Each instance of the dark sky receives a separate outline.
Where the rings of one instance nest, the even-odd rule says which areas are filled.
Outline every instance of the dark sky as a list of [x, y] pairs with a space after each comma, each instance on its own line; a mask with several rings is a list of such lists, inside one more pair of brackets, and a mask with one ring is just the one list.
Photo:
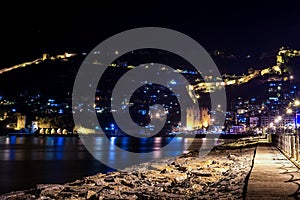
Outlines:
[[25, 2], [20, 4], [12, 1], [6, 5], [1, 5], [0, 19], [1, 33], [1, 65], [8, 65], [15, 60], [22, 59], [32, 56], [39, 56], [43, 52], [83, 51], [88, 52], [105, 39], [120, 32], [128, 29], [146, 26], [154, 26], [170, 28], [181, 32], [195, 39], [208, 50], [219, 48], [224, 48], [243, 53], [267, 51], [284, 45], [300, 50], [300, 19], [299, 15], [300, 5], [297, 1], [249, 1], [193, 1], [194, 3], [187, 1], [97, 1], [97, 4], [84, 1], [68, 3], [64, 2], [43, 1], [38, 4]]

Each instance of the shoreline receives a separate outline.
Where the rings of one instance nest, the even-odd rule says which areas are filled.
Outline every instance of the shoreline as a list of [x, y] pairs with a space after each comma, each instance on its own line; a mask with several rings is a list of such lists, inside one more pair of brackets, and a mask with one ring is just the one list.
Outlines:
[[[213, 138], [220, 139], [238, 139], [250, 137], [255, 137], [254, 135], [248, 134], [182, 134], [180, 135], [168, 135], [162, 136], [144, 137], [146, 138], [165, 137], [169, 137], [169, 138], [173, 137], [186, 138], [206, 138], [215, 139]], [[77, 134], [37, 134], [19, 133], [2, 133], [0, 136], [4, 137], [14, 136], [23, 137], [82, 137], [87, 137], [91, 136], [100, 137], [104, 137], [104, 136], [103, 134]], [[126, 137], [131, 137], [133, 136], [125, 135], [105, 135], [105, 138], [106, 137], [110, 138], [115, 137], [121, 137], [119, 138]]]
[[245, 190], [247, 183], [247, 177], [249, 176], [253, 163], [257, 142], [257, 138], [252, 137], [248, 138], [244, 138], [233, 141], [229, 141], [217, 146], [208, 154], [204, 157], [199, 156], [199, 151], [191, 151], [177, 156], [154, 161], [141, 164], [105, 174], [101, 173], [79, 179], [75, 181], [62, 184], [40, 184], [30, 190], [16, 191], [0, 195], [0, 199], [10, 200], [17, 199], [243, 199], [245, 194]]

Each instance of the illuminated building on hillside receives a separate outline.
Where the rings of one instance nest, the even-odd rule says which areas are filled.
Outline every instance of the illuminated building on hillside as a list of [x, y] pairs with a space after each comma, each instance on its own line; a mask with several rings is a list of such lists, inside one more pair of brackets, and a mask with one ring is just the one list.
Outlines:
[[195, 130], [203, 128], [207, 128], [210, 124], [210, 117], [209, 110], [206, 108], [201, 107], [200, 109], [193, 107], [191, 107], [186, 109], [186, 124], [182, 126], [186, 127], [187, 130]]

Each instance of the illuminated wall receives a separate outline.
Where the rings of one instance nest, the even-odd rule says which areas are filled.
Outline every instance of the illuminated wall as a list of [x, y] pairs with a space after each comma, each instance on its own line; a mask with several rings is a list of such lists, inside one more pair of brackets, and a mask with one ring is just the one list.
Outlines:
[[25, 129], [26, 121], [26, 116], [19, 114], [17, 116], [17, 125], [16, 130], [18, 130]]
[[210, 117], [209, 110], [206, 108], [201, 107], [200, 109], [194, 107], [190, 107], [186, 109], [186, 124], [185, 126], [187, 130], [194, 130], [202, 128], [207, 128], [210, 124]]

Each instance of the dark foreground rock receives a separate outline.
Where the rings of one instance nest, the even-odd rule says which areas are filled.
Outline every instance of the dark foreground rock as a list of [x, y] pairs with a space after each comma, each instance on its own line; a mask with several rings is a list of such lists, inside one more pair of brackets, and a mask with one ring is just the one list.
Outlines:
[[251, 171], [252, 163], [256, 146], [256, 139], [243, 139], [218, 146], [205, 157], [201, 157], [197, 151], [192, 151], [173, 158], [168, 158], [158, 161], [145, 163], [118, 171], [105, 174], [101, 173], [68, 183], [62, 184], [40, 184], [30, 190], [13, 192], [6, 194], [0, 196], [0, 199], [10, 200], [25, 199], [38, 199], [42, 200], [59, 199], [132, 199], [224, 199], [243, 199], [245, 186], [247, 183], [247, 177]]

